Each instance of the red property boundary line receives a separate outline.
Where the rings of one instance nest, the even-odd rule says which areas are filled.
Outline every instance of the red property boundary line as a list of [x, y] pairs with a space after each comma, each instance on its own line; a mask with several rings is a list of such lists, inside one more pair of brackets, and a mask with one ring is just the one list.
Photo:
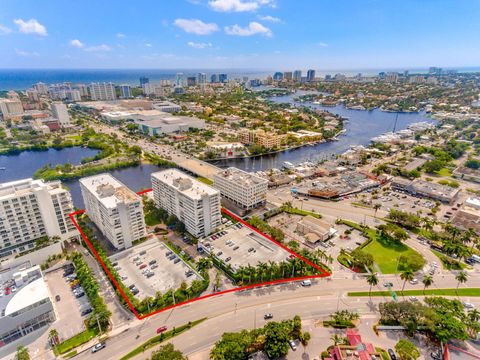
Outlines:
[[[225, 294], [276, 284], [291, 282], [308, 279], [326, 277], [331, 275], [329, 272], [296, 253], [282, 244], [276, 241], [269, 236], [263, 233], [240, 218], [227, 210], [222, 208], [222, 212], [233, 218], [245, 226], [258, 233], [286, 251], [320, 272], [320, 274], [300, 277], [280, 279], [266, 282], [239, 287], [205, 295], [157, 310], [145, 315], [140, 315], [135, 308], [130, 300], [107, 267], [77, 222], [75, 216], [85, 213], [85, 210], [79, 210], [68, 215], [96, 259], [117, 289], [137, 319], [141, 320], [162, 312], [191, 303], [198, 301]], [[143, 195], [153, 190], [147, 189], [136, 193], [139, 195]]]

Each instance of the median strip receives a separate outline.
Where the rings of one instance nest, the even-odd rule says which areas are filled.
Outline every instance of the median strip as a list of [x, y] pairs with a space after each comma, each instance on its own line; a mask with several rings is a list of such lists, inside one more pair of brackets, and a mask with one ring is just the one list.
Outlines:
[[[458, 289], [437, 289], [415, 290], [396, 291], [398, 296], [420, 296], [427, 295], [450, 296], [465, 296], [480, 297], [480, 288], [464, 288]], [[359, 292], [348, 292], [347, 295], [351, 297], [376, 296], [380, 296], [387, 297], [391, 296], [390, 291], [374, 291], [370, 293], [367, 291], [363, 291]]]

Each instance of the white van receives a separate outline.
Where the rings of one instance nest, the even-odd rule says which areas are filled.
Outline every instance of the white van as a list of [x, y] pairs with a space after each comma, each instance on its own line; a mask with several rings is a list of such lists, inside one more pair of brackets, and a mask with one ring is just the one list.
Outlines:
[[303, 280], [301, 283], [302, 286], [307, 287], [312, 285], [312, 284], [311, 280], [307, 279], [308, 280]]

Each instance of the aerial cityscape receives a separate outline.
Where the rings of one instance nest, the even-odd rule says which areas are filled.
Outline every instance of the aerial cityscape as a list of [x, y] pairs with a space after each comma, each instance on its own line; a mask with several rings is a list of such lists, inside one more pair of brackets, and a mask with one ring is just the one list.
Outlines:
[[0, 360], [100, 359], [105, 360], [358, 360], [480, 360], [480, 52], [478, 46], [480, 4], [477, 0], [331, 1], [256, 0], [96, 1], [4, 1], [0, 5], [0, 332]]

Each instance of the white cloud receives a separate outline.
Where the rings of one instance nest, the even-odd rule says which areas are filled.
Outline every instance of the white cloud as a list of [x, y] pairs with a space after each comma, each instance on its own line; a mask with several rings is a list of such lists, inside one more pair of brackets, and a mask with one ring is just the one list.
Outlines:
[[112, 49], [111, 47], [105, 44], [100, 44], [102, 45], [92, 46], [88, 47], [84, 49], [84, 51], [91, 52], [104, 52], [111, 51]]
[[237, 24], [230, 26], [225, 27], [225, 32], [227, 35], [242, 36], [250, 36], [258, 34], [270, 37], [272, 36], [272, 31], [268, 28], [257, 22], [250, 22], [248, 26], [243, 28]]
[[116, 36], [118, 38], [124, 38], [126, 35], [122, 33], [117, 33]]
[[1, 24], [0, 25], [0, 35], [5, 35], [9, 34], [12, 30], [9, 28]]
[[266, 21], [274, 23], [279, 23], [283, 21], [280, 18], [271, 16], [269, 15], [266, 16], [258, 15], [258, 18], [263, 21]]
[[145, 46], [151, 48], [152, 46], [153, 45], [149, 43], [145, 43]]
[[199, 35], [207, 35], [212, 33], [218, 31], [218, 26], [214, 23], [204, 23], [203, 21], [196, 19], [176, 19], [174, 22], [175, 25], [183, 30], [188, 33], [191, 33]]
[[318, 42], [317, 45], [321, 47], [328, 47], [328, 44], [324, 42]]
[[18, 27], [20, 32], [26, 34], [36, 34], [42, 36], [46, 36], [48, 35], [46, 27], [41, 24], [35, 19], [31, 19], [27, 21], [25, 21], [21, 19], [15, 19], [14, 22]]
[[247, 1], [241, 0], [210, 0], [208, 4], [213, 10], [221, 12], [243, 12], [254, 11], [261, 7], [261, 6], [268, 5], [274, 6], [274, 0], [251, 0]]
[[39, 53], [35, 52], [29, 52], [16, 49], [15, 48], [15, 53], [20, 56], [25, 57], [38, 57], [39, 55]]
[[70, 46], [78, 48], [82, 48], [86, 45], [81, 42], [81, 41], [77, 39], [74, 39], [70, 41]]
[[214, 46], [211, 44], [213, 43], [203, 43], [191, 42], [191, 41], [187, 43], [187, 45], [196, 49], [202, 49]]

